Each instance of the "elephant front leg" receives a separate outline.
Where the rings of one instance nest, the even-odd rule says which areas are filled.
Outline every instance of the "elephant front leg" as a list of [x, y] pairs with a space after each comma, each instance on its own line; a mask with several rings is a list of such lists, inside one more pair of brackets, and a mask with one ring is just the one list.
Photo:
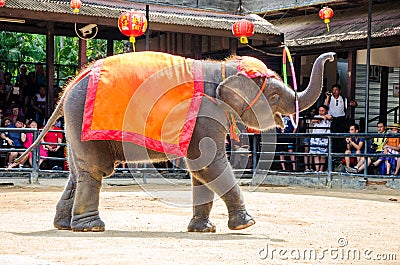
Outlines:
[[[194, 172], [194, 175], [200, 180], [205, 183], [208, 188], [213, 191], [221, 197], [225, 203], [227, 207], [229, 215], [228, 227], [232, 230], [237, 230], [244, 229], [255, 224], [254, 220], [247, 212], [242, 194], [235, 178], [232, 170], [226, 157], [221, 157], [216, 159], [199, 171]], [[199, 168], [199, 165], [191, 165], [195, 168]], [[189, 161], [187, 165], [190, 165]]]
[[194, 177], [192, 179], [193, 210], [193, 217], [190, 222], [188, 226], [188, 232], [215, 232], [216, 228], [214, 224], [213, 225], [209, 219], [209, 216], [212, 208], [214, 196], [214, 192], [207, 187]]
[[101, 186], [101, 182], [93, 178], [92, 175], [87, 172], [80, 172], [78, 179], [73, 209], [72, 210], [72, 216], [71, 227], [73, 231], [80, 232], [85, 232], [89, 231], [94, 232], [100, 232], [105, 230], [105, 226], [104, 222], [100, 219], [98, 207], [99, 207], [99, 199]]
[[56, 214], [54, 218], [54, 222], [53, 223], [56, 228], [62, 230], [70, 230], [71, 228], [72, 210], [74, 202], [75, 193], [76, 187], [76, 179], [75, 174], [71, 173], [63, 193], [60, 199], [57, 204], [56, 209]]

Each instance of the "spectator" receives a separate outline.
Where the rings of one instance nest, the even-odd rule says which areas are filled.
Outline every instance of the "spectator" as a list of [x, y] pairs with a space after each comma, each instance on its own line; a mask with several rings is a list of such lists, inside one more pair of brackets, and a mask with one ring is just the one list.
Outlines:
[[9, 117], [13, 122], [15, 124], [17, 120], [18, 117], [22, 117], [23, 115], [23, 114], [19, 106], [15, 104], [11, 106], [11, 114], [8, 115], [8, 119]]
[[[373, 140], [368, 150], [369, 153], [380, 154], [383, 150], [383, 148], [386, 143], [386, 139], [383, 135], [383, 137], [377, 137], [373, 138]], [[364, 168], [364, 164], [365, 158], [360, 158], [360, 159], [355, 167], [345, 167], [347, 173], [356, 173], [361, 172]], [[377, 129], [378, 133], [380, 133], [384, 134], [386, 131], [386, 126], [384, 122], [379, 121], [377, 124]], [[378, 156], [373, 156], [375, 157], [367, 158], [367, 166], [368, 166], [378, 160]]]
[[0, 107], [0, 124], [3, 124], [4, 115], [4, 111], [3, 108]]
[[[1, 139], [6, 140], [8, 145], [9, 146], [15, 148], [23, 148], [23, 145], [21, 137], [21, 132], [14, 131], [10, 131], [8, 132], [4, 132], [0, 134]], [[24, 117], [18, 117], [15, 124], [14, 123], [13, 124], [11, 119], [7, 119], [7, 121], [5, 121], [5, 125], [8, 124], [7, 128], [23, 128], [25, 120]], [[22, 154], [22, 152], [10, 152], [8, 158], [8, 165], [12, 165], [14, 160], [18, 157], [17, 156]]]
[[[310, 133], [313, 131], [310, 129], [312, 126], [311, 120], [310, 118], [315, 116], [316, 112], [316, 111], [315, 107], [311, 108], [309, 113], [305, 113], [304, 117], [300, 121], [299, 129], [301, 133]], [[312, 170], [312, 157], [308, 156], [309, 155], [304, 155], [304, 158], [305, 172], [311, 172]], [[305, 137], [301, 140], [304, 146], [304, 153], [309, 153], [310, 149], [310, 137]]]
[[[395, 173], [397, 166], [398, 158], [394, 157], [389, 157], [385, 156], [387, 157], [380, 157], [377, 161], [373, 162], [374, 166], [378, 167], [383, 160], [385, 162], [381, 167], [380, 173], [383, 174], [389, 175]], [[399, 137], [396, 137], [392, 138], [388, 138], [386, 143], [383, 147], [383, 154], [398, 154], [398, 153], [400, 149], [400, 139]], [[391, 129], [392, 134], [398, 134], [400, 126], [397, 122], [387, 128]]]
[[[361, 154], [362, 152], [362, 148], [365, 142], [364, 138], [360, 138], [356, 136], [346, 138], [347, 148], [345, 154]], [[349, 128], [349, 133], [356, 134], [359, 132], [359, 125], [357, 124], [351, 124]], [[346, 167], [350, 167], [351, 165], [351, 161], [350, 157], [346, 156], [345, 161]], [[357, 157], [356, 159], [357, 163], [354, 164], [358, 163], [361, 158], [362, 157]]]
[[27, 84], [28, 86], [28, 81], [29, 79], [27, 73], [27, 66], [25, 65], [21, 65], [20, 68], [20, 72], [18, 76], [17, 74], [16, 81], [16, 86], [18, 86], [20, 90], [21, 95], [23, 91], [25, 91]]
[[[33, 133], [22, 133], [21, 140], [22, 138], [23, 145], [25, 148], [29, 148], [32, 144], [34, 140], [33, 137]], [[39, 156], [42, 157], [47, 157], [48, 155], [47, 151], [43, 145], [41, 143], [40, 148], [40, 152]], [[28, 124], [28, 127], [31, 128], [37, 129], [37, 123], [35, 120], [31, 120]], [[32, 166], [32, 153], [30, 153], [28, 158], [30, 166]], [[40, 158], [39, 161], [39, 166], [41, 165], [44, 160], [44, 158]], [[24, 164], [26, 160], [25, 158], [25, 161], [24, 161], [19, 164]], [[43, 139], [42, 142], [44, 141]]]
[[8, 94], [8, 93], [14, 86], [11, 81], [12, 80], [12, 76], [10, 72], [6, 72], [5, 74], [4, 72], [4, 81], [5, 89], [5, 93]]
[[39, 86], [39, 91], [36, 95], [36, 98], [37, 106], [41, 109], [37, 110], [38, 118], [37, 116], [37, 121], [39, 125], [44, 125], [45, 113], [47, 99], [46, 95], [47, 93], [46, 88], [45, 86], [41, 86], [40, 88]]
[[8, 105], [17, 104], [21, 103], [20, 87], [17, 85], [15, 85], [9, 89], [7, 93], [6, 91], [6, 96], [5, 100]]
[[46, 84], [46, 75], [44, 70], [43, 65], [42, 63], [37, 63], [35, 66], [35, 74], [34, 81], [37, 91], [41, 86], [45, 86]]
[[[310, 154], [318, 154], [314, 158], [315, 168], [317, 172], [324, 172], [324, 167], [326, 160], [326, 156], [323, 155], [327, 153], [328, 142], [327, 138], [312, 137], [310, 141], [311, 146], [310, 147]], [[313, 128], [312, 133], [315, 134], [330, 133], [331, 122], [328, 118], [328, 107], [325, 105], [321, 105], [318, 110], [318, 115], [314, 116], [311, 121], [313, 124]]]
[[[37, 121], [44, 120], [44, 116], [43, 109], [40, 108], [37, 102], [36, 97], [37, 96], [27, 96], [25, 100], [26, 100], [24, 107], [24, 113], [26, 113], [26, 117], [29, 119]], [[43, 121], [42, 124], [43, 126]]]
[[[55, 123], [50, 130], [54, 130], [53, 131], [49, 131], [44, 137], [44, 142], [51, 144], [44, 144], [44, 148], [49, 151], [48, 152], [48, 157], [64, 158], [64, 147], [59, 145], [53, 144], [52, 143], [62, 144], [63, 142], [63, 133], [59, 127], [55, 126]], [[63, 161], [49, 160], [48, 161], [47, 160], [49, 169], [58, 170], [62, 170], [64, 162]]]
[[[353, 99], [349, 102], [348, 102], [347, 98], [341, 95], [341, 86], [338, 84], [334, 84], [332, 87], [332, 92], [327, 92], [325, 100], [324, 105], [328, 106], [329, 110], [329, 119], [332, 121], [331, 126], [331, 133], [343, 133], [347, 132], [348, 128], [347, 115], [349, 107], [355, 107], [359, 104]], [[346, 149], [346, 143], [343, 139], [339, 138], [333, 138], [332, 143], [332, 151], [335, 153], [344, 153]]]
[[234, 139], [231, 139], [231, 143], [233, 146], [233, 151], [234, 151], [231, 155], [231, 163], [233, 168], [236, 169], [246, 169], [249, 161], [250, 151], [250, 147], [247, 143], [248, 143], [248, 138], [246, 137], [240, 137], [240, 142], [238, 142]]
[[28, 76], [27, 84], [22, 91], [21, 99], [25, 101], [25, 98], [29, 96], [34, 96], [37, 92], [37, 90], [35, 86], [35, 72], [30, 72], [29, 71]]
[[[284, 137], [280, 137], [282, 138], [278, 138], [278, 143], [280, 143], [278, 147], [279, 149], [277, 150], [284, 152], [293, 152], [294, 150], [294, 138]], [[278, 133], [282, 133], [284, 134], [291, 133], [295, 133], [296, 131], [295, 125], [293, 124], [292, 119], [288, 116], [284, 116], [282, 117], [284, 125], [283, 131], [283, 133], [281, 129], [278, 129]], [[280, 155], [281, 166], [283, 171], [286, 171], [286, 164], [285, 155]], [[295, 157], [296, 156], [292, 155], [290, 157], [290, 161], [292, 165], [292, 170], [295, 171], [296, 169], [296, 164]]]
[[4, 83], [0, 83], [0, 106], [3, 107], [6, 105], [6, 98], [7, 96], [5, 90], [5, 85]]

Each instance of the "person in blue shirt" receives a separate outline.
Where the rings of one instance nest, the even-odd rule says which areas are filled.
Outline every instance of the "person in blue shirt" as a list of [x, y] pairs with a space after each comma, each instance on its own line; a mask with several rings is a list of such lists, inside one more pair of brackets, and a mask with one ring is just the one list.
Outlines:
[[[21, 138], [22, 133], [21, 132], [13, 131], [8, 131], [10, 132], [5, 132], [1, 134], [1, 138], [6, 141], [9, 147], [14, 148], [24, 148], [23, 145]], [[14, 125], [14, 123], [10, 123], [7, 127], [8, 128], [24, 128], [25, 126], [25, 118], [20, 116], [19, 116], [16, 121]], [[10, 152], [8, 158], [8, 165], [11, 165], [18, 155], [20, 155], [24, 152]]]
[[[365, 139], [354, 136], [352, 137], [346, 138], [347, 149], [344, 154], [361, 154], [362, 152], [362, 148], [364, 145]], [[359, 132], [359, 125], [357, 124], [351, 124], [349, 128], [349, 133], [355, 134]], [[351, 165], [351, 158], [347, 156], [346, 155], [345, 160], [346, 167], [350, 167]], [[360, 161], [361, 157], [357, 157], [356, 161], [358, 162], [356, 164]]]

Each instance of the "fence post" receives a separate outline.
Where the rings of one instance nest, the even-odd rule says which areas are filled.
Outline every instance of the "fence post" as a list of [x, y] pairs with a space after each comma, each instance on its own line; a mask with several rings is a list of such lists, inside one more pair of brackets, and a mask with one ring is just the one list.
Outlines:
[[252, 154], [252, 174], [254, 175], [256, 173], [257, 163], [257, 153], [258, 139], [255, 134], [252, 135], [253, 139]]
[[[30, 175], [30, 184], [38, 184], [39, 166], [38, 159], [40, 162], [40, 144], [34, 148], [32, 152], [32, 171]], [[34, 131], [33, 134], [33, 141], [35, 141], [37, 139], [38, 135], [38, 131]], [[39, 155], [39, 160], [38, 158]]]
[[328, 176], [330, 180], [330, 189], [332, 186], [332, 179], [333, 181], [332, 174], [332, 143], [332, 137], [330, 136], [328, 136]]

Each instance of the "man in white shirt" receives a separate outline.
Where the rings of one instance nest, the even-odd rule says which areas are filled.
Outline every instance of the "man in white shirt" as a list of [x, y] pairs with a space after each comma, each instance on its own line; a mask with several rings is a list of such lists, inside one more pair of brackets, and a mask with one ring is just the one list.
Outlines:
[[[326, 97], [324, 104], [329, 107], [328, 119], [332, 120], [331, 127], [331, 133], [344, 133], [348, 132], [348, 123], [346, 118], [348, 109], [348, 107], [356, 107], [357, 103], [354, 99], [348, 102], [347, 98], [340, 95], [341, 90], [341, 86], [338, 84], [334, 84], [332, 87], [332, 92], [327, 92]], [[333, 152], [336, 153], [344, 153], [346, 150], [346, 143], [345, 139], [337, 138], [333, 138], [332, 144]]]

